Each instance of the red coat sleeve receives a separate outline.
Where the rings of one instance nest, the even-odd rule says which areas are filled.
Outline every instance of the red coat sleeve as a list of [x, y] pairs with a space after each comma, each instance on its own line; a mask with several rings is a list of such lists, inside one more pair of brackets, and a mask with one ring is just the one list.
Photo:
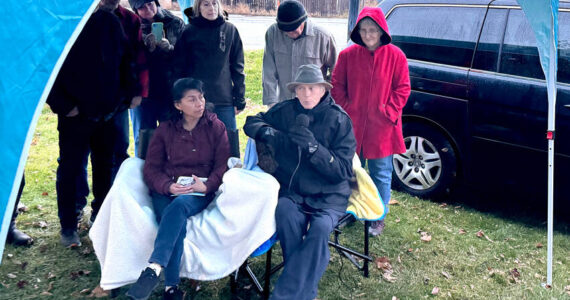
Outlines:
[[333, 71], [331, 83], [332, 83], [333, 87], [331, 91], [331, 94], [336, 103], [345, 109], [349, 101], [348, 97], [347, 82], [347, 61], [346, 63], [347, 58], [343, 50], [339, 55], [336, 66]]
[[392, 123], [396, 124], [399, 118], [410, 94], [411, 90], [408, 65], [404, 54], [400, 52], [400, 54], [397, 60], [395, 71], [393, 75], [390, 94], [386, 105], [385, 112], [386, 116]]

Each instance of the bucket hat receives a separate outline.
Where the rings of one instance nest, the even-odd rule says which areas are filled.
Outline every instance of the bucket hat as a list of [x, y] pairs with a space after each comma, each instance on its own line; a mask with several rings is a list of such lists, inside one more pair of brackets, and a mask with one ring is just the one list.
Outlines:
[[301, 65], [298, 69], [293, 82], [287, 84], [287, 88], [293, 93], [298, 85], [307, 85], [307, 84], [311, 85], [322, 84], [327, 91], [331, 89], [332, 85], [324, 79], [321, 69], [317, 65], [311, 64]]

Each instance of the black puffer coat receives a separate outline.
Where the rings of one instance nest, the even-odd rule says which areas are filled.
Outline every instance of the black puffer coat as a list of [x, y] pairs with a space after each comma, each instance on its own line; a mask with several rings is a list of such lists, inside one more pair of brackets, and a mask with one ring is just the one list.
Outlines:
[[[348, 180], [353, 176], [352, 160], [355, 154], [356, 142], [353, 131], [351, 120], [341, 107], [336, 105], [328, 92], [312, 110], [304, 109], [297, 98], [278, 103], [267, 112], [248, 117], [244, 126], [244, 131], [249, 137], [257, 138], [262, 127], [270, 126], [277, 130], [273, 146], [277, 163], [277, 169], [273, 174], [281, 186], [280, 195], [288, 195], [296, 201], [302, 201], [306, 204], [316, 209], [330, 208], [345, 212], [351, 191]], [[315, 137], [319, 144], [316, 152], [310, 154], [299, 151], [298, 146], [289, 139], [287, 132], [296, 121], [298, 114], [306, 114], [311, 120], [308, 127]]]
[[213, 21], [200, 17], [193, 17], [174, 48], [174, 78], [191, 77], [201, 80], [205, 83], [205, 97], [207, 101], [217, 105], [234, 106], [241, 111], [245, 106], [245, 83], [243, 46], [239, 33], [234, 25], [226, 21], [222, 16]]

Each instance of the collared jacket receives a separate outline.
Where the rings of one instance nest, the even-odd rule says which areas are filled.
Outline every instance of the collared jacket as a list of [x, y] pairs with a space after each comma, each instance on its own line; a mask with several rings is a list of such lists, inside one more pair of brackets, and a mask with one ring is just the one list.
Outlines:
[[204, 96], [208, 102], [221, 106], [235, 106], [239, 111], [245, 107], [245, 82], [243, 46], [239, 33], [234, 25], [219, 16], [214, 22], [201, 17], [193, 17], [177, 42], [174, 51], [174, 78], [191, 77], [203, 81], [205, 86]]
[[[173, 46], [169, 49], [164, 49], [157, 47], [153, 52], [146, 50], [146, 55], [148, 63], [149, 75], [149, 93], [148, 98], [153, 101], [158, 101], [172, 107], [171, 84], [173, 82], [171, 72], [172, 68]], [[162, 22], [165, 34], [165, 38], [169, 41], [170, 45], [174, 46], [182, 33], [185, 27], [183, 20], [177, 17], [167, 10], [157, 7], [157, 12], [154, 18], [154, 22]], [[151, 22], [145, 19], [141, 19], [142, 23], [142, 32], [144, 36], [151, 34], [152, 29]]]
[[401, 118], [402, 110], [406, 103], [411, 91], [408, 66], [405, 55], [398, 47], [390, 43], [391, 41], [386, 20], [380, 8], [365, 7], [361, 12], [357, 20], [357, 24], [364, 18], [370, 18], [379, 25], [383, 32], [381, 39], [381, 45], [373, 52], [369, 51], [362, 42], [356, 25], [352, 32], [351, 39], [356, 43], [340, 52], [338, 62], [333, 73], [332, 81], [333, 87], [331, 93], [337, 104], [343, 107], [352, 119], [357, 143], [357, 153], [368, 159], [382, 158], [391, 155], [405, 152], [405, 147], [403, 139]]
[[155, 131], [149, 145], [143, 170], [144, 180], [151, 190], [161, 194], [170, 195], [169, 186], [176, 182], [179, 176], [189, 176], [194, 175], [208, 178], [205, 184], [207, 188], [206, 194], [215, 192], [221, 183], [223, 174], [227, 169], [227, 161], [230, 155], [229, 144], [224, 124], [212, 112], [206, 111], [192, 131], [188, 131], [183, 128], [183, 120], [161, 122]]
[[144, 44], [142, 39], [141, 22], [140, 18], [134, 13], [120, 5], [114, 11], [115, 14], [119, 19], [123, 27], [124, 33], [131, 51], [134, 55], [134, 59], [132, 68], [134, 69], [136, 75], [135, 80], [137, 83], [134, 96], [148, 97], [149, 83], [149, 76]]
[[263, 104], [267, 105], [272, 104], [288, 99], [294, 98], [296, 96], [286, 88], [287, 84], [293, 81], [294, 76], [301, 65], [310, 64], [314, 64], [321, 67], [324, 79], [329, 80], [337, 60], [337, 51], [335, 42], [333, 36], [326, 30], [307, 19], [304, 30], [301, 36], [294, 40], [290, 38], [282, 31], [278, 28], [276, 23], [270, 26], [265, 35], [265, 49], [263, 59], [262, 77], [263, 91]]
[[[249, 137], [257, 138], [263, 128], [269, 126], [277, 130], [275, 136], [273, 147], [275, 151], [274, 157], [278, 165], [276, 170], [273, 174], [280, 184], [280, 195], [298, 195], [302, 197], [291, 197], [296, 201], [301, 201], [313, 208], [318, 209], [332, 208], [341, 211], [345, 211], [351, 190], [349, 186], [349, 179], [353, 176], [352, 165], [356, 144], [350, 119], [343, 109], [334, 103], [328, 92], [318, 105], [309, 110], [304, 109], [297, 98], [281, 102], [272, 107], [269, 111], [248, 117], [244, 126], [244, 131]], [[310, 121], [308, 127], [318, 142], [318, 149], [312, 154], [301, 151], [297, 145], [290, 140], [287, 134], [291, 125], [294, 125], [299, 114], [304, 114], [308, 116]]]
[[115, 113], [126, 109], [130, 104], [131, 99], [137, 92], [137, 88], [130, 78], [134, 78], [133, 61], [133, 55], [130, 51], [119, 19], [112, 13], [102, 10], [97, 10], [90, 17], [67, 56], [56, 79], [48, 97], [47, 102], [54, 113], [65, 116], [76, 106], [79, 111], [78, 117], [96, 121], [104, 121], [110, 119]]

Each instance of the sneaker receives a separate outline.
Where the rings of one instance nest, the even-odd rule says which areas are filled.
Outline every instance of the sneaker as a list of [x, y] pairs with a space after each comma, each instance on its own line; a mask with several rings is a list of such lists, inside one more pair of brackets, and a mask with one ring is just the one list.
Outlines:
[[62, 229], [61, 232], [61, 244], [66, 248], [73, 248], [80, 247], [81, 245], [80, 239], [78, 234], [76, 230], [72, 229]]
[[147, 267], [141, 274], [136, 283], [132, 285], [125, 295], [131, 299], [138, 300], [144, 300], [148, 298], [159, 283], [159, 278], [154, 270], [149, 267]]
[[164, 300], [180, 300], [184, 299], [185, 295], [185, 293], [180, 290], [178, 286], [177, 286], [170, 288], [164, 292], [163, 297]]
[[368, 233], [373, 236], [377, 236], [381, 234], [382, 234], [383, 230], [384, 230], [385, 224], [383, 220], [379, 221], [375, 221], [371, 222]]

